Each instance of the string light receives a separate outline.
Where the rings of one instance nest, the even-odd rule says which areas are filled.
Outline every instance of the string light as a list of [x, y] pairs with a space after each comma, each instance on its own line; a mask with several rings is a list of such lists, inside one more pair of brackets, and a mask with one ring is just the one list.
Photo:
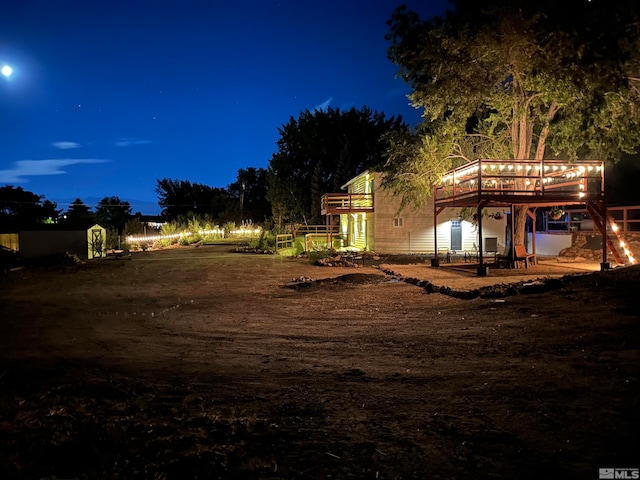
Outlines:
[[[515, 185], [516, 181], [508, 177], [513, 174], [522, 175], [521, 181], [527, 190], [553, 184], [554, 189], [561, 188], [557, 191], [575, 199], [584, 199], [589, 194], [602, 194], [599, 185], [586, 184], [586, 179], [596, 178], [601, 180], [601, 174], [592, 172], [599, 172], [603, 171], [602, 162], [588, 160], [569, 163], [555, 160], [549, 160], [540, 162], [515, 160], [511, 161], [485, 159], [468, 164], [453, 170], [442, 177], [439, 184], [441, 188], [455, 185], [462, 189], [476, 190], [484, 186], [497, 187]], [[437, 198], [441, 199], [446, 198], [453, 193], [444, 191], [437, 194]], [[479, 182], [481, 171], [486, 177], [483, 182]], [[576, 181], [573, 185], [569, 183], [584, 178], [584, 181]], [[491, 194], [502, 194], [495, 191]]]

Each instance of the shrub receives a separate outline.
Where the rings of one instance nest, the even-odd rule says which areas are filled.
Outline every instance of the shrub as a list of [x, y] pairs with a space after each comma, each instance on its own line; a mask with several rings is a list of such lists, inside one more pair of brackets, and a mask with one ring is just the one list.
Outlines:
[[304, 245], [304, 241], [299, 238], [294, 241], [293, 246], [295, 256], [296, 255], [303, 253], [305, 249]]
[[250, 240], [249, 245], [253, 248], [260, 250], [267, 251], [275, 251], [275, 235], [269, 231], [263, 230], [260, 235], [257, 239]]
[[107, 249], [115, 249], [119, 248], [119, 237], [117, 229], [109, 226], [106, 230], [106, 236], [104, 248]]
[[225, 238], [229, 238], [231, 236], [231, 232], [236, 229], [236, 223], [232, 221], [227, 221], [229, 222], [224, 223], [223, 228], [224, 232], [224, 236]]
[[187, 246], [191, 243], [190, 242], [189, 236], [188, 236], [183, 233], [179, 238], [179, 245], [183, 246]]
[[[179, 232], [178, 225], [174, 222], [169, 222], [162, 225], [161, 230], [161, 235], [172, 235]], [[178, 242], [178, 238], [172, 239], [169, 238], [165, 239], [156, 240], [155, 245], [159, 247], [166, 247], [170, 245]]]
[[331, 251], [326, 249], [324, 250], [315, 250], [308, 253], [308, 255], [309, 263], [313, 265], [317, 265], [319, 261], [320, 260], [328, 257], [331, 256]]
[[133, 235], [141, 235], [146, 233], [144, 224], [140, 220], [139, 218], [134, 218], [126, 222], [124, 227], [123, 234], [124, 236]]

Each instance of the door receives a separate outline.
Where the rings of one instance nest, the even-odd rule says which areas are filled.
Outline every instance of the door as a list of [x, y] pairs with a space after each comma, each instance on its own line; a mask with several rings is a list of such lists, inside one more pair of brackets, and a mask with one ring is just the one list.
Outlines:
[[451, 251], [462, 251], [462, 222], [459, 220], [452, 220], [451, 223], [450, 248]]

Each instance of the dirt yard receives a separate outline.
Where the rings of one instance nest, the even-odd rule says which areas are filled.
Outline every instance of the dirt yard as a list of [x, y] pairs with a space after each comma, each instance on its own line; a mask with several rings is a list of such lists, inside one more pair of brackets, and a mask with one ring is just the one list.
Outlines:
[[[548, 264], [517, 271], [490, 271], [489, 277], [477, 278], [473, 272], [407, 264], [355, 269], [311, 266], [305, 259], [286, 259], [275, 256], [231, 253], [229, 247], [215, 246], [140, 253], [128, 259], [23, 270], [0, 277], [0, 478], [49, 479], [515, 479], [597, 479], [599, 467], [637, 467], [640, 408], [639, 359], [640, 267], [585, 274], [569, 265]], [[476, 290], [498, 282], [499, 289]], [[458, 292], [476, 291], [465, 300]], [[570, 272], [578, 275], [552, 280]]]

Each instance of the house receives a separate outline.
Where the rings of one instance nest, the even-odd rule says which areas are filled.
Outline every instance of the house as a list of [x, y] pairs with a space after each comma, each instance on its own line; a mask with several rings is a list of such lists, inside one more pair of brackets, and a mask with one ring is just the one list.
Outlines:
[[145, 229], [145, 233], [156, 232], [160, 232], [162, 228], [167, 222], [162, 216], [158, 215], [137, 215], [133, 218], [138, 218], [143, 225]]
[[[434, 253], [432, 265], [437, 266], [443, 252], [464, 252], [466, 260], [469, 253], [478, 252], [478, 275], [487, 275], [483, 253], [500, 252], [508, 241], [510, 251], [507, 257], [512, 267], [517, 257], [513, 252], [519, 250], [536, 262], [537, 245], [542, 250], [556, 251], [564, 245], [571, 245], [572, 235], [538, 235], [536, 225], [537, 212], [560, 213], [556, 221], [568, 216], [559, 206], [583, 208], [601, 235], [602, 269], [609, 269], [608, 251], [618, 265], [637, 263], [625, 239], [620, 234], [635, 226], [628, 209], [622, 209], [620, 218], [615, 217], [616, 209], [607, 207], [604, 192], [604, 162], [597, 160], [534, 160], [480, 159], [448, 171], [434, 187], [432, 198], [418, 210], [400, 210], [400, 199], [381, 187], [382, 173], [367, 171], [353, 178], [343, 186], [347, 193], [328, 193], [322, 197], [322, 214], [327, 216], [327, 226], [333, 225], [333, 217], [338, 216], [343, 246], [385, 253]], [[510, 213], [517, 207], [526, 214], [527, 223], [531, 220], [533, 234], [525, 235], [524, 245], [514, 245], [507, 234], [515, 229], [514, 217]], [[469, 222], [466, 212], [475, 213], [474, 222]]]
[[[347, 193], [327, 193], [322, 198], [322, 214], [326, 216], [328, 225], [337, 222], [339, 217], [339, 229], [343, 247], [374, 251], [383, 254], [409, 254], [434, 253], [436, 249], [434, 222], [435, 212], [432, 197], [419, 210], [410, 207], [400, 210], [401, 198], [386, 189], [380, 188], [384, 173], [368, 170], [346, 182], [342, 187]], [[453, 252], [463, 255], [476, 256], [479, 243], [477, 224], [470, 209], [446, 208], [438, 213], [437, 238], [437, 249], [439, 253], [445, 254]], [[484, 208], [483, 236], [484, 252], [504, 251], [505, 245], [506, 214], [503, 208]]]

